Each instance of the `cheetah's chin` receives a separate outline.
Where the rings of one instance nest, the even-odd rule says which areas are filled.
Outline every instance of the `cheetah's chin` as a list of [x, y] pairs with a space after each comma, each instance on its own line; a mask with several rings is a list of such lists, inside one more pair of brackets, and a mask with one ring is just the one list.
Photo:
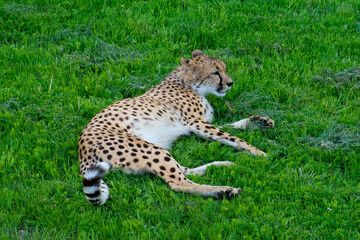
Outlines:
[[219, 97], [224, 97], [226, 95], [226, 91], [221, 92], [217, 91], [215, 91], [214, 94]]

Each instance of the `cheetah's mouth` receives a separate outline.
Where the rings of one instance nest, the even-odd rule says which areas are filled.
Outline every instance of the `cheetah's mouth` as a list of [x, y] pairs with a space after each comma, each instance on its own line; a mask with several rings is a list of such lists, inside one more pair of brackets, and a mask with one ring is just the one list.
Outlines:
[[223, 87], [219, 87], [216, 91], [221, 94], [225, 94], [228, 89], [229, 88], [225, 89]]
[[226, 95], [226, 90], [222, 90], [222, 91], [217, 90], [215, 94], [216, 95], [220, 97], [222, 97]]
[[227, 89], [224, 89], [224, 88], [220, 86], [221, 87], [219, 87], [215, 90], [220, 93], [225, 93]]

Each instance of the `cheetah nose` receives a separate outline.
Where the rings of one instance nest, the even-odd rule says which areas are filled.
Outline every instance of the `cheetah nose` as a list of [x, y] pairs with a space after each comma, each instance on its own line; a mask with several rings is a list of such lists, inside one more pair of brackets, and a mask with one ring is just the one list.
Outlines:
[[233, 85], [233, 82], [229, 82], [225, 84], [228, 86], [229, 87]]

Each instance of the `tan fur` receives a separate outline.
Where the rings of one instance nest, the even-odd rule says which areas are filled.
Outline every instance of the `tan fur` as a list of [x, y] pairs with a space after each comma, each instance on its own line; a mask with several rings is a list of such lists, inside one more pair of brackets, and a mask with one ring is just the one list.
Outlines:
[[[218, 59], [209, 57], [199, 50], [194, 50], [191, 59], [181, 58], [181, 65], [176, 68], [166, 77], [164, 81], [141, 96], [116, 102], [97, 114], [84, 129], [79, 139], [79, 155], [81, 172], [83, 176], [89, 168], [100, 162], [109, 162], [113, 168], [118, 168], [127, 173], [140, 173], [151, 172], [161, 177], [170, 185], [173, 190], [203, 195], [218, 198], [226, 197], [231, 198], [240, 193], [241, 189], [224, 186], [210, 186], [193, 183], [184, 176], [188, 174], [204, 174], [206, 169], [210, 164], [194, 169], [190, 169], [180, 166], [164, 148], [169, 148], [171, 144], [178, 136], [193, 133], [209, 140], [215, 140], [234, 147], [240, 150], [246, 150], [256, 155], [266, 156], [265, 153], [250, 144], [215, 127], [210, 124], [213, 115], [212, 108], [204, 96], [212, 93], [219, 96], [223, 96], [233, 82], [226, 72], [226, 65]], [[215, 162], [214, 165], [229, 165], [229, 162]], [[273, 121], [267, 118], [266, 123], [273, 126]], [[253, 119], [248, 119], [247, 123]], [[161, 141], [165, 139], [166, 143]]]

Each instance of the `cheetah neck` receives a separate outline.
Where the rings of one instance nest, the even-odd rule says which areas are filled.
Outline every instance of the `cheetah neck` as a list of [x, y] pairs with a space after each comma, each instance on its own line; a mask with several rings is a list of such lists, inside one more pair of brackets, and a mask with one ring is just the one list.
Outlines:
[[[161, 85], [165, 84], [165, 85], [169, 84], [173, 85], [174, 83], [177, 85], [181, 85], [183, 89], [184, 88], [187, 89], [193, 94], [197, 95], [196, 99], [202, 104], [199, 105], [204, 106], [202, 110], [204, 119], [208, 122], [212, 122], [213, 116], [213, 109], [209, 102], [208, 101], [205, 96], [205, 93], [203, 96], [200, 91], [199, 93], [199, 88], [196, 88], [194, 76], [187, 72], [185, 68], [181, 65], [180, 65], [171, 72], [165, 79], [162, 83]], [[178, 101], [178, 100], [174, 101], [177, 105]], [[186, 98], [186, 96], [182, 96], [181, 98]]]

